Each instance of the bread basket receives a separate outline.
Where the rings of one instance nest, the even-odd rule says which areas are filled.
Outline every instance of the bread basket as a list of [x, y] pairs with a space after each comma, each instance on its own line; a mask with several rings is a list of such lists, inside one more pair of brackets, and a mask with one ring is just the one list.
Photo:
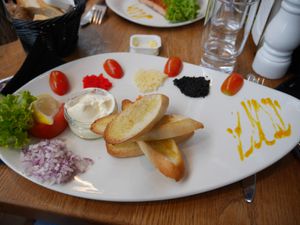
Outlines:
[[81, 16], [83, 13], [85, 8], [86, 0], [74, 0], [75, 6], [74, 8], [61, 16], [55, 17], [50, 19], [42, 20], [31, 21], [27, 20], [13, 19], [13, 24], [16, 30], [17, 34], [21, 41], [25, 50], [29, 52], [38, 36], [42, 41], [43, 41], [48, 49], [63, 57], [66, 56], [72, 52], [76, 46], [78, 38], [78, 32]]

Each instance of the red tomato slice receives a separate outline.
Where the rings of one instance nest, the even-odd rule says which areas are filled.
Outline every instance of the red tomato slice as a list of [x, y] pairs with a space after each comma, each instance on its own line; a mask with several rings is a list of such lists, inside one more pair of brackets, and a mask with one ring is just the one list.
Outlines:
[[64, 73], [60, 71], [53, 71], [50, 73], [49, 82], [50, 86], [53, 92], [61, 96], [67, 93], [69, 89], [69, 83], [68, 79]]
[[53, 138], [57, 136], [65, 130], [68, 125], [66, 119], [65, 121], [64, 112], [64, 105], [63, 103], [60, 107], [59, 111], [57, 113], [54, 117], [54, 122], [52, 125], [48, 125], [40, 123], [35, 122], [35, 123], [31, 129], [29, 131], [30, 134], [35, 137], [43, 139], [48, 139]]
[[123, 70], [119, 63], [115, 60], [113, 59], [107, 59], [104, 63], [104, 69], [107, 74], [114, 78], [119, 79], [123, 76]]
[[180, 58], [176, 57], [170, 57], [165, 65], [164, 72], [166, 74], [170, 77], [174, 77], [178, 75], [181, 71], [183, 66], [183, 64]]
[[244, 82], [243, 76], [237, 73], [234, 72], [226, 78], [221, 87], [221, 91], [225, 94], [231, 96], [235, 95], [242, 87]]

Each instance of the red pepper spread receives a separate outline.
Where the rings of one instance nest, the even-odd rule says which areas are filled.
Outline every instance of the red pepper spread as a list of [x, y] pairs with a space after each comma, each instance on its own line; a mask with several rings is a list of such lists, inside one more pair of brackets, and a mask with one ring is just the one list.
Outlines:
[[107, 90], [108, 90], [112, 87], [112, 83], [106, 78], [102, 75], [104, 74], [100, 74], [99, 76], [93, 75], [88, 75], [83, 78], [83, 86], [84, 88], [88, 88], [92, 87], [101, 88]]

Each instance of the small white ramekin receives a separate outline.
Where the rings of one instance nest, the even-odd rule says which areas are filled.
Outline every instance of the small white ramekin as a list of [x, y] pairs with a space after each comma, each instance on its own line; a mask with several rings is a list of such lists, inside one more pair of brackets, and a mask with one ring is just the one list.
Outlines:
[[159, 55], [159, 51], [162, 45], [161, 40], [161, 38], [157, 35], [147, 35], [135, 34], [137, 35], [132, 35], [130, 38], [130, 52], [137, 53], [152, 55]]

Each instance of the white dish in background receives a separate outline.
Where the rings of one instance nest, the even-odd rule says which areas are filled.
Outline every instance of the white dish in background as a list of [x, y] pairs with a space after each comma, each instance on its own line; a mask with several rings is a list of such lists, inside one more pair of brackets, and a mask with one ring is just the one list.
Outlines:
[[[94, 159], [94, 164], [83, 174], [77, 175], [72, 181], [63, 185], [49, 185], [38, 182], [22, 172], [18, 151], [7, 150], [0, 148], [1, 159], [12, 169], [17, 173], [34, 182], [49, 189], [71, 195], [91, 199], [113, 201], [125, 201], [132, 202], [161, 200], [177, 198], [197, 194], [218, 188], [235, 182], [260, 171], [274, 163], [287, 154], [300, 140], [300, 101], [293, 97], [272, 89], [246, 81], [238, 94], [232, 97], [226, 96], [220, 92], [220, 86], [227, 75], [216, 71], [208, 70], [185, 62], [180, 76], [198, 76], [205, 75], [211, 80], [210, 93], [206, 98], [191, 98], [184, 95], [173, 84], [173, 78], [168, 78], [158, 92], [168, 95], [170, 100], [168, 113], [181, 114], [200, 121], [205, 125], [204, 129], [198, 130], [191, 139], [180, 145], [186, 164], [186, 175], [182, 181], [175, 182], [159, 173], [144, 156], [132, 158], [121, 159], [112, 157], [106, 151], [103, 139], [91, 140], [84, 140], [76, 136], [68, 129], [58, 137], [66, 139], [67, 147], [77, 155]], [[121, 64], [124, 70], [124, 75], [122, 79], [113, 79], [104, 74], [113, 83], [113, 87], [110, 91], [115, 97], [119, 107], [122, 99], [127, 98], [133, 100], [141, 94], [135, 86], [132, 78], [138, 69], [148, 69], [163, 70], [167, 59], [162, 57], [127, 53], [109, 53], [89, 57], [70, 62], [53, 69], [62, 71], [68, 76], [71, 88], [69, 93], [64, 96], [58, 96], [51, 92], [48, 81], [49, 72], [45, 73], [26, 84], [20, 90], [30, 90], [33, 95], [44, 93], [52, 93], [58, 100], [64, 101], [74, 93], [82, 89], [82, 78], [86, 75], [103, 73], [104, 71], [101, 66], [107, 58], [113, 58]], [[277, 140], [276, 144], [269, 146], [264, 143], [260, 149], [256, 150], [246, 159], [241, 162], [237, 148], [237, 141], [227, 132], [227, 128], [235, 128], [237, 121], [237, 112], [241, 113], [240, 121], [243, 127], [242, 143], [247, 144], [253, 128], [242, 111], [241, 101], [269, 97], [279, 102], [281, 108], [276, 108], [281, 116], [283, 121], [286, 125], [291, 124], [292, 132], [289, 137]], [[274, 128], [271, 123], [265, 123], [263, 127], [268, 138], [273, 134]], [[268, 114], [264, 114], [263, 121], [269, 121]]]
[[157, 35], [145, 35], [135, 34], [137, 35], [132, 35], [130, 38], [130, 52], [135, 53], [147, 54], [152, 55], [159, 55], [159, 50], [161, 46], [161, 38]]
[[[149, 7], [138, 2], [140, 1], [137, 0], [106, 0], [106, 3], [109, 8], [117, 14], [125, 19], [138, 24], [153, 27], [162, 27], [166, 28], [171, 27], [177, 27], [182, 26], [193, 23], [200, 20], [200, 19], [204, 18], [208, 0], [199, 0], [200, 6], [200, 10], [197, 17], [193, 20], [183, 22], [175, 23], [171, 23], [168, 21], [161, 15]], [[152, 16], [152, 18], [135, 18], [128, 13], [127, 10], [129, 6], [134, 6], [138, 6], [139, 9], [141, 9], [147, 14]]]

